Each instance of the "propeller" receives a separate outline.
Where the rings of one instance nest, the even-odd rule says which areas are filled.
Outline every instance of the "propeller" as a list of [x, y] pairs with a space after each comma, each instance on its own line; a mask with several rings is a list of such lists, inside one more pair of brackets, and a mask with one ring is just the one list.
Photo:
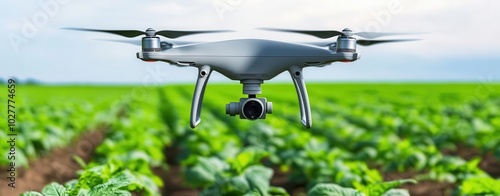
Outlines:
[[[392, 32], [358, 32], [354, 33], [348, 28], [343, 29], [342, 31], [330, 30], [295, 30], [289, 29], [267, 28], [258, 28], [264, 30], [284, 32], [288, 32], [304, 34], [311, 35], [319, 38], [326, 39], [338, 36], [350, 37], [354, 35], [365, 38], [376, 38], [386, 36], [401, 35], [424, 34], [420, 32], [402, 32], [396, 33]], [[364, 46], [369, 46], [377, 44], [395, 42], [399, 42], [416, 41], [421, 39], [401, 39], [379, 40], [373, 40], [357, 39], [357, 44]], [[324, 41], [322, 42], [302, 42], [302, 44], [319, 46], [320, 47], [324, 47], [329, 46], [335, 43], [330, 41]]]
[[376, 38], [386, 36], [401, 35], [405, 35], [424, 34], [420, 32], [358, 32], [354, 33], [349, 29], [347, 28], [342, 31], [330, 30], [296, 30], [290, 29], [268, 28], [260, 28], [258, 29], [272, 31], [288, 32], [304, 34], [311, 35], [320, 38], [325, 39], [337, 36], [349, 36], [356, 35], [360, 37], [367, 38]]
[[416, 41], [421, 40], [419, 39], [395, 39], [391, 40], [357, 40], [357, 44], [359, 45], [366, 46], [371, 46], [371, 45], [384, 43], [399, 42]]
[[129, 38], [131, 38], [143, 35], [150, 36], [160, 35], [169, 38], [176, 38], [189, 35], [205, 33], [210, 33], [231, 32], [227, 30], [216, 30], [194, 31], [185, 31], [167, 30], [155, 31], [154, 29], [150, 28], [145, 31], [135, 30], [111, 30], [93, 29], [79, 28], [75, 28], [69, 27], [71, 28], [64, 28], [62, 29], [71, 30], [83, 31], [98, 32], [109, 33], [122, 36]]
[[[140, 46], [142, 46], [142, 42], [139, 40], [126, 40], [108, 39], [94, 39], [98, 41], [114, 42], [130, 44]], [[176, 46], [192, 45], [193, 44], [203, 43], [203, 42], [185, 41], [173, 40], [169, 40], [168, 43], [170, 43]]]
[[343, 33], [339, 31], [332, 30], [332, 31], [311, 30], [296, 30], [288, 29], [270, 28], [258, 28], [258, 29], [271, 31], [288, 32], [304, 34], [311, 35], [320, 38], [324, 39], [334, 37], [336, 36], [343, 35]]
[[[357, 42], [358, 45], [366, 46], [370, 46], [372, 45], [385, 43], [398, 42], [399, 42], [418, 41], [422, 39], [400, 39], [376, 40], [370, 40], [358, 39]], [[331, 45], [336, 43], [337, 42], [325, 41], [321, 41], [317, 42], [298, 42], [301, 44], [318, 46], [319, 47], [327, 47]]]

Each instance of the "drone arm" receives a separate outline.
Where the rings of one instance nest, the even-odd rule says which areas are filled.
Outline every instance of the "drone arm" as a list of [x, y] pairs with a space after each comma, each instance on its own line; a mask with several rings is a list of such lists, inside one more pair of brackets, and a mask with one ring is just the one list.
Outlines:
[[204, 93], [205, 91], [206, 85], [209, 79], [210, 75], [212, 71], [211, 67], [207, 65], [203, 65], [205, 66], [199, 67], [198, 76], [193, 98], [192, 103], [191, 111], [190, 124], [191, 128], [195, 128], [200, 123], [201, 119], [200, 117]]
[[295, 86], [298, 96], [300, 106], [301, 120], [302, 124], [307, 128], [309, 128], [312, 126], [312, 122], [311, 113], [309, 102], [307, 91], [304, 80], [302, 76], [302, 68], [295, 66], [293, 66], [288, 70], [291, 76]]

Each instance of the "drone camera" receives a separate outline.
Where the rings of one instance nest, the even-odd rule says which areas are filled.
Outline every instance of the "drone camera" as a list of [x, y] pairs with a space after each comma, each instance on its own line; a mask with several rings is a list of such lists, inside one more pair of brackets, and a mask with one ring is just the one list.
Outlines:
[[229, 114], [231, 116], [240, 115], [240, 119], [248, 119], [250, 120], [265, 119], [266, 115], [267, 114], [271, 114], [272, 112], [272, 102], [266, 102], [268, 101], [264, 98], [242, 98], [241, 97], [240, 102], [232, 102], [226, 105], [226, 114]]

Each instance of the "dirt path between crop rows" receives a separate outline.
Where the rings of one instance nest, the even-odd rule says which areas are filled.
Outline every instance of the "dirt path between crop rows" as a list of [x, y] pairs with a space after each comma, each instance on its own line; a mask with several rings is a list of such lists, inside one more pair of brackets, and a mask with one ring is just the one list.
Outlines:
[[0, 184], [2, 187], [0, 190], [0, 195], [5, 196], [18, 195], [27, 191], [40, 191], [46, 185], [52, 182], [64, 183], [72, 179], [77, 178], [76, 173], [81, 167], [73, 158], [73, 156], [80, 156], [86, 163], [91, 160], [94, 150], [104, 139], [104, 127], [101, 127], [94, 131], [87, 132], [70, 143], [69, 147], [63, 148], [58, 148], [53, 150], [45, 156], [29, 161], [29, 168], [16, 168], [17, 174], [15, 184], [15, 188], [11, 188], [6, 185], [10, 182], [3, 176], [7, 176], [6, 169], [2, 168], [0, 174], [3, 178], [0, 178]]

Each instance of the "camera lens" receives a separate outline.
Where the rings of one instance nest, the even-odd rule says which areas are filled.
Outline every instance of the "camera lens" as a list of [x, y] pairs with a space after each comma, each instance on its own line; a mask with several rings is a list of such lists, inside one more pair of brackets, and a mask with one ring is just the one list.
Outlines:
[[243, 111], [244, 116], [249, 119], [252, 120], [253, 120], [257, 119], [261, 117], [263, 113], [263, 104], [258, 101], [254, 100], [250, 100], [244, 104]]

